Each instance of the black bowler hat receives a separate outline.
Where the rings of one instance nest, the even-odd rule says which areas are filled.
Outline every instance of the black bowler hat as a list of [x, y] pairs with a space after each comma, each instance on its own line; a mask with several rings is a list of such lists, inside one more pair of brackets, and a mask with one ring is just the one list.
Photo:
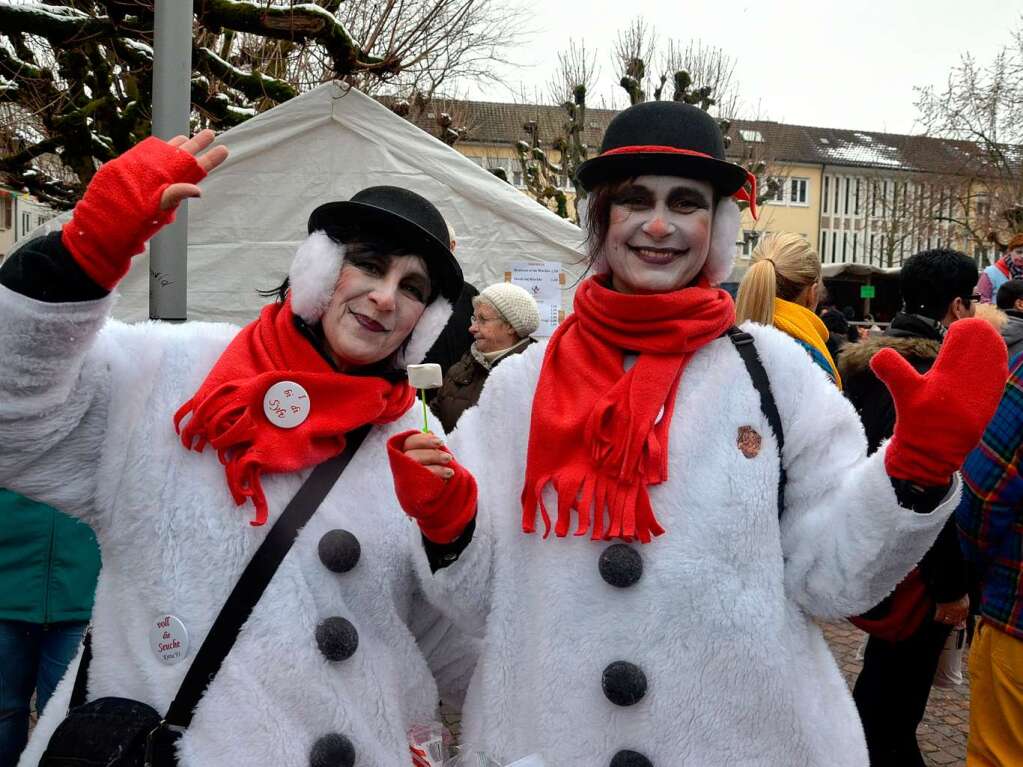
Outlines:
[[446, 221], [436, 207], [422, 196], [404, 188], [389, 186], [377, 186], [361, 190], [349, 200], [326, 203], [316, 208], [308, 219], [308, 233], [321, 230], [333, 239], [343, 241], [354, 235], [364, 234], [371, 238], [376, 235], [409, 248], [424, 259], [435, 291], [452, 303], [457, 300], [463, 285], [462, 271], [449, 246], [449, 233]]
[[577, 171], [577, 177], [587, 192], [602, 183], [645, 175], [668, 175], [707, 181], [723, 197], [735, 195], [746, 198], [742, 192], [751, 175], [742, 166], [726, 161], [723, 137], [716, 120], [698, 107], [674, 101], [651, 101], [632, 106], [620, 113], [610, 122], [604, 136], [600, 155], [584, 162]]

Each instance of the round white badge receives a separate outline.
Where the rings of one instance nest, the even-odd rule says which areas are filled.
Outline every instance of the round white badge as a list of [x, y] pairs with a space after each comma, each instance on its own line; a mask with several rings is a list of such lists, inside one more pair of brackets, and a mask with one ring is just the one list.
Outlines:
[[172, 615], [163, 614], [156, 619], [150, 631], [150, 638], [151, 648], [161, 662], [167, 665], [174, 665], [183, 660], [187, 655], [189, 647], [189, 638], [187, 629], [180, 619]]
[[264, 397], [264, 411], [267, 418], [271, 423], [279, 427], [288, 429], [297, 427], [308, 418], [310, 410], [310, 401], [306, 390], [300, 385], [291, 381], [280, 381], [269, 388]]

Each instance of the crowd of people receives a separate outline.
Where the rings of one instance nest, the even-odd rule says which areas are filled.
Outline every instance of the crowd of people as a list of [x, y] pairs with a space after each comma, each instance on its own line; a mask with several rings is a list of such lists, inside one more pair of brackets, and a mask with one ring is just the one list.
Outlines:
[[[850, 333], [842, 313], [818, 315], [823, 289], [820, 259], [803, 237], [780, 232], [761, 238], [735, 300], [720, 285], [732, 271], [742, 201], [756, 214], [756, 179], [726, 158], [719, 126], [704, 111], [679, 102], [649, 102], [623, 111], [608, 126], [600, 152], [578, 169], [587, 196], [586, 245], [592, 273], [576, 287], [573, 309], [548, 341], [535, 338], [541, 318], [530, 292], [506, 282], [475, 290], [463, 280], [451, 229], [434, 202], [401, 187], [377, 186], [317, 207], [277, 298], [246, 328], [204, 323], [124, 325], [108, 318], [116, 286], [145, 242], [228, 156], [211, 134], [146, 141], [100, 168], [63, 230], [26, 243], [0, 266], [0, 388], [7, 406], [0, 422], [0, 479], [5, 527], [21, 503], [37, 514], [24, 545], [76, 569], [73, 607], [47, 565], [45, 587], [19, 590], [26, 607], [0, 614], [0, 765], [17, 763], [33, 688], [41, 714], [20, 763], [178, 765], [265, 764], [322, 767], [431, 765], [438, 756], [428, 741], [440, 698], [461, 707], [461, 748], [507, 766], [523, 758], [552, 767], [923, 765], [915, 735], [948, 633], [979, 613], [972, 653], [971, 765], [1011, 765], [1023, 760], [1023, 602], [1019, 597], [1023, 358], [1008, 355], [1023, 338], [1023, 281], [988, 275], [988, 295], [1005, 312], [999, 329], [973, 316], [986, 286], [973, 261], [952, 249], [925, 250], [906, 261], [899, 280], [903, 307], [882, 335]], [[862, 672], [851, 694], [816, 622], [849, 617], [869, 633]], [[446, 372], [424, 425], [407, 378], [409, 366], [437, 360]], [[14, 639], [33, 648], [34, 670], [9, 694]], [[68, 539], [40, 515], [67, 513]], [[58, 645], [64, 679], [43, 670]], [[20, 574], [28, 565], [12, 556], [2, 572]], [[1023, 236], [1004, 260], [1011, 277]], [[103, 559], [92, 607], [96, 545]], [[60, 552], [82, 549], [74, 566]]]

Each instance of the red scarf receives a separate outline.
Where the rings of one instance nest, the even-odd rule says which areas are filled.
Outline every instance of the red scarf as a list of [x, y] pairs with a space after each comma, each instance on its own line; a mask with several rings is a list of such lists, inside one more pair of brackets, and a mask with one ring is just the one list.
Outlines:
[[[592, 540], [617, 538], [647, 542], [664, 531], [654, 516], [646, 486], [667, 480], [668, 436], [678, 386], [685, 366], [697, 350], [718, 337], [734, 323], [734, 305], [727, 291], [710, 288], [703, 278], [695, 287], [654, 295], [623, 295], [607, 287], [608, 275], [597, 275], [580, 284], [574, 299], [574, 310], [549, 341], [533, 402], [525, 481], [522, 497], [524, 532], [535, 532], [536, 507], [539, 503], [547, 537], [552, 524], [541, 493], [549, 481], [559, 495], [555, 534], [561, 538], [568, 534], [572, 509], [578, 513], [576, 535], [585, 535], [592, 528]], [[624, 355], [631, 351], [639, 355], [628, 373], [623, 368]]]
[[[194, 396], [178, 410], [173, 419], [185, 447], [201, 453], [209, 443], [224, 465], [229, 488], [238, 506], [251, 498], [257, 513], [251, 524], [258, 526], [266, 523], [268, 510], [260, 478], [264, 472], [292, 472], [311, 467], [339, 454], [345, 446], [345, 434], [366, 423], [380, 424], [395, 421], [411, 407], [416, 395], [406, 382], [392, 383], [376, 377], [347, 375], [334, 370], [295, 325], [290, 300], [264, 307], [258, 319], [244, 328], [226, 348]], [[298, 382], [309, 395], [309, 416], [296, 428], [286, 429], [272, 424], [264, 412], [263, 401], [268, 389], [280, 381]], [[191, 417], [182, 428], [181, 421], [191, 413]]]

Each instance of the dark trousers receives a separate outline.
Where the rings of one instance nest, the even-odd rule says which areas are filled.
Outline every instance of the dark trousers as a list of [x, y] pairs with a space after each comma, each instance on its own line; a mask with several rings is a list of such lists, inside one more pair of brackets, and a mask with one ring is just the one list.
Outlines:
[[12, 621], [0, 620], [0, 767], [14, 767], [27, 739], [31, 696], [36, 693], [36, 710], [41, 713], [80, 645], [87, 624], [83, 622], [65, 622], [45, 625]]
[[865, 650], [863, 667], [852, 692], [864, 727], [872, 767], [925, 767], [916, 738], [916, 730], [924, 715], [933, 679], [943, 647], [952, 627], [927, 619], [912, 636], [902, 642], [888, 642], [870, 636]]

